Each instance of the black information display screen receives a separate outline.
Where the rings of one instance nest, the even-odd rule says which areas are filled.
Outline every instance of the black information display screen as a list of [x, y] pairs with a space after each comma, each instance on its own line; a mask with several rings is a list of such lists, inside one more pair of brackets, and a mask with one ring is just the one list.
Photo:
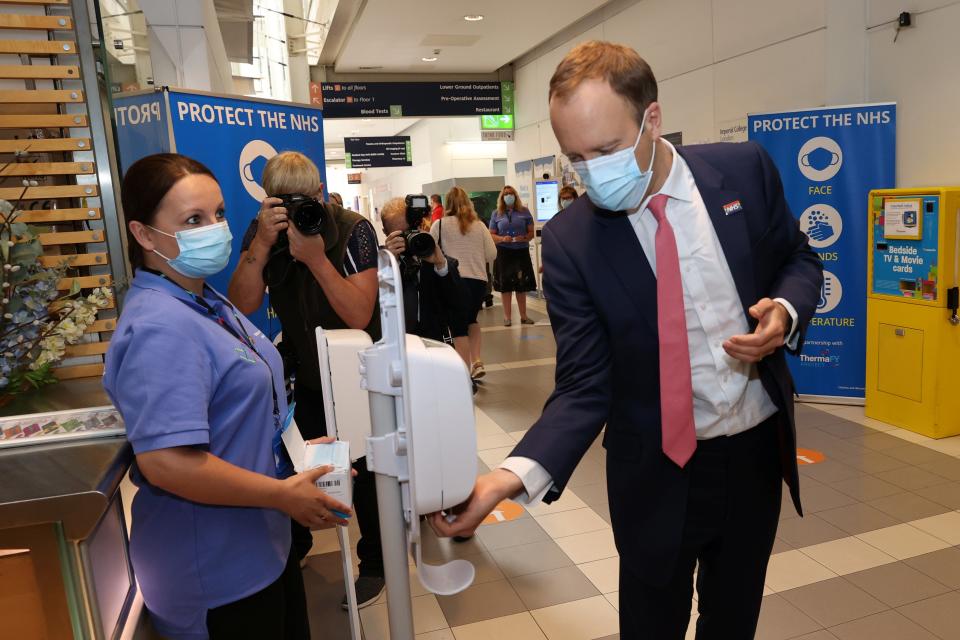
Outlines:
[[503, 112], [501, 82], [420, 82], [322, 83], [323, 118], [348, 118], [449, 116], [498, 115]]
[[346, 165], [347, 169], [362, 168], [412, 166], [412, 159], [411, 138], [407, 136], [396, 136], [394, 137], [357, 137], [344, 139], [344, 145]]

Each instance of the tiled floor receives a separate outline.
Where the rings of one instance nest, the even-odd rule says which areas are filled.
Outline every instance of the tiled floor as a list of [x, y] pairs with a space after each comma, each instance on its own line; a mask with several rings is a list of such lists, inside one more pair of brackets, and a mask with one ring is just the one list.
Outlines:
[[[823, 452], [824, 462], [800, 467], [806, 517], [799, 519], [785, 499], [756, 638], [763, 640], [959, 640], [960, 631], [960, 438], [934, 441], [864, 417], [862, 407], [798, 405], [799, 446]], [[424, 533], [425, 560], [434, 562], [460, 556], [477, 567], [477, 580], [468, 590], [451, 598], [431, 595], [411, 576], [417, 640], [582, 640], [617, 637], [618, 560], [611, 533], [603, 448], [596, 442], [582, 461], [562, 499], [550, 505], [540, 505], [512, 521], [483, 526], [471, 542], [460, 545]], [[488, 374], [477, 397], [480, 472], [499, 463], [533, 422], [553, 387], [555, 345], [541, 305], [533, 302], [530, 315], [539, 325], [504, 328], [499, 307], [483, 311], [484, 351]], [[350, 638], [345, 614], [339, 610], [342, 587], [338, 547], [333, 532], [320, 532], [305, 574], [315, 639], [337, 640]], [[389, 638], [385, 600], [361, 612], [367, 640]], [[695, 607], [688, 637], [693, 638]]]

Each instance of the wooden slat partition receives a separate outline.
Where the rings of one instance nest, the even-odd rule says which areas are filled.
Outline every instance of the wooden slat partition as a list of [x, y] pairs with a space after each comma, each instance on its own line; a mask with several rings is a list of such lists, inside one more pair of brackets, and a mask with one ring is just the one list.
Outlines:
[[101, 212], [99, 208], [69, 208], [65, 209], [33, 210], [22, 211], [17, 215], [16, 220], [20, 222], [31, 224], [41, 224], [72, 221], [80, 221], [101, 219]]
[[108, 263], [107, 254], [102, 252], [97, 252], [93, 253], [66, 255], [42, 256], [38, 259], [42, 267], [56, 267], [66, 262], [71, 267], [94, 266], [103, 266]]
[[9, 176], [32, 176], [55, 175], [71, 175], [90, 174], [94, 172], [94, 166], [92, 162], [56, 162], [44, 163], [26, 162], [22, 163], [12, 163], [0, 168], [0, 177]]
[[105, 354], [109, 346], [109, 342], [91, 342], [74, 345], [66, 345], [64, 358], [71, 358]]
[[62, 380], [102, 376], [104, 371], [104, 364], [103, 363], [92, 364], [57, 368], [53, 369], [53, 374], [58, 380]]
[[38, 55], [55, 55], [76, 54], [76, 42], [61, 40], [50, 40], [46, 41], [38, 40], [0, 40], [0, 53]]
[[69, 0], [0, 0], [0, 5], [54, 5], [59, 5], [61, 6], [69, 4]]
[[85, 333], [99, 333], [116, 331], [117, 319], [109, 318], [111, 319], [97, 320], [85, 329]]
[[73, 22], [71, 18], [64, 16], [40, 16], [5, 13], [0, 15], [0, 28], [31, 30], [44, 30], [48, 31], [63, 30], [71, 30], [73, 27]]
[[65, 232], [43, 233], [38, 234], [42, 246], [51, 246], [69, 244], [73, 244], [96, 243], [104, 241], [104, 233], [99, 229], [94, 231], [81, 231]]
[[51, 115], [32, 114], [28, 115], [0, 115], [0, 128], [15, 129], [29, 129], [50, 127], [57, 128], [84, 127], [88, 126], [87, 116], [83, 114], [72, 115], [68, 114]]
[[67, 277], [60, 280], [57, 285], [58, 290], [68, 291], [73, 287], [75, 282], [82, 289], [91, 289], [106, 286], [112, 286], [112, 276], [106, 275], [83, 276], [73, 277]]
[[78, 90], [66, 90], [42, 89], [40, 90], [8, 90], [0, 91], [0, 103], [11, 104], [16, 103], [20, 104], [33, 103], [84, 103], [84, 95], [82, 91]]
[[[93, 245], [106, 242], [104, 229], [84, 230], [83, 222], [102, 219], [101, 208], [81, 206], [100, 194], [97, 184], [60, 184], [56, 183], [90, 181], [97, 168], [93, 161], [72, 161], [71, 152], [92, 150], [90, 138], [0, 139], [0, 170], [0, 198], [13, 201], [23, 200], [17, 220], [34, 225], [50, 225], [59, 230], [38, 233], [38, 239], [48, 255], [39, 257], [39, 263], [46, 267], [68, 266], [70, 270], [55, 285], [63, 292], [78, 286], [85, 294], [95, 287], [113, 287], [112, 275], [91, 273], [93, 267], [110, 266], [110, 253], [81, 253]], [[22, 65], [0, 64], [0, 79], [25, 80], [25, 87], [0, 91], [0, 136], [23, 135], [33, 130], [87, 128], [91, 120], [85, 113], [62, 113], [64, 104], [84, 104], [87, 97], [82, 89], [34, 88], [30, 80], [78, 79], [82, 76], [79, 66], [57, 64], [64, 55], [77, 55], [74, 19], [66, 15], [28, 15], [6, 10], [5, 5], [70, 6], [72, 0], [0, 0], [0, 54], [20, 54]], [[104, 369], [103, 356], [109, 348], [109, 341], [100, 339], [97, 334], [108, 334], [116, 329], [117, 317], [96, 319], [84, 332], [98, 341], [66, 346], [63, 362], [52, 373], [61, 380], [102, 376]], [[32, 30], [46, 36], [47, 40], [14, 40], [8, 30]], [[35, 177], [41, 181], [40, 186], [24, 188], [19, 182]], [[116, 300], [112, 297], [104, 308], [106, 315], [115, 315]], [[61, 152], [62, 156], [30, 157], [36, 153]], [[75, 365], [77, 358], [97, 361], [93, 364]], [[25, 158], [10, 158], [16, 152], [27, 152]], [[30, 210], [31, 204], [45, 209]], [[54, 40], [58, 36], [69, 40]], [[64, 176], [51, 179], [44, 176]], [[66, 209], [54, 209], [63, 204]]]
[[0, 140], [0, 153], [11, 153], [23, 150], [30, 152], [65, 151], [89, 150], [91, 142], [89, 138], [48, 138], [46, 139], [12, 139]]
[[21, 198], [25, 200], [35, 200], [65, 198], [75, 198], [94, 197], [100, 194], [97, 185], [59, 185], [57, 186], [39, 186], [27, 188], [25, 194], [23, 186], [0, 188], [0, 199], [5, 199], [12, 202]]
[[67, 65], [0, 65], [0, 78], [23, 79], [73, 79], [80, 78], [79, 67]]

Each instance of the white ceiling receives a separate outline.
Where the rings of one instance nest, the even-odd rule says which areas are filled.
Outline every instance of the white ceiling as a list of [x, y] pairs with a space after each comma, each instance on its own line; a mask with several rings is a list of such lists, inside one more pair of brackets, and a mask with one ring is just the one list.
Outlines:
[[[591, 12], [606, 4], [608, 0], [465, 0], [426, 1], [421, 0], [367, 0], [338, 56], [334, 71], [341, 73], [371, 72], [382, 73], [492, 73]], [[432, 57], [434, 49], [441, 49], [437, 62], [422, 62], [421, 57]], [[478, 22], [466, 22], [464, 15], [481, 14], [485, 18]]]

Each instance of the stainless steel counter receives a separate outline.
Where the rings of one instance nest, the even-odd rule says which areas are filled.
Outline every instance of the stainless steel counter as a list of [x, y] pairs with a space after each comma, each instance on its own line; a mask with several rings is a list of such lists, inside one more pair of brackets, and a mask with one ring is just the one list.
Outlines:
[[67, 540], [81, 540], [87, 537], [106, 510], [109, 501], [113, 499], [132, 460], [132, 452], [124, 437], [114, 437], [68, 443], [37, 445], [0, 451], [0, 478], [5, 479], [0, 485], [0, 529], [19, 527], [45, 523], [62, 522]]

